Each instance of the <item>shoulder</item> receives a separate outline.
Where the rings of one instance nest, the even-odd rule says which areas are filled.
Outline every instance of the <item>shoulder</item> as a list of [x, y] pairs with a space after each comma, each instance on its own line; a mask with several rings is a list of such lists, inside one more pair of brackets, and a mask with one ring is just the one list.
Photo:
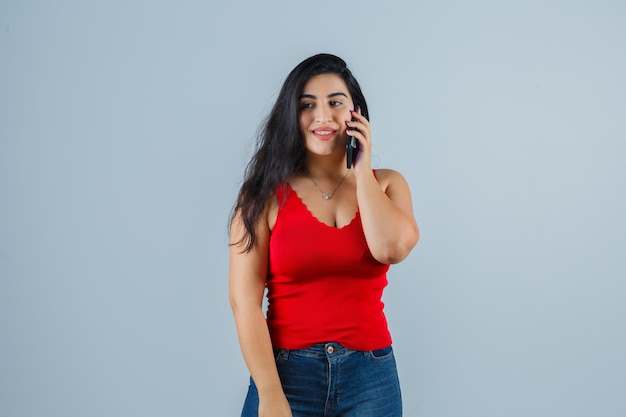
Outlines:
[[408, 187], [407, 181], [401, 173], [395, 170], [391, 169], [375, 169], [374, 172], [378, 182], [385, 193], [389, 187], [394, 188], [404, 188]]
[[277, 194], [273, 193], [266, 201], [260, 213], [253, 218], [244, 214], [245, 210], [240, 207], [236, 208], [232, 215], [229, 229], [230, 241], [231, 246], [240, 246], [244, 253], [248, 251], [245, 247], [251, 235], [254, 234], [256, 243], [261, 243], [265, 240], [269, 240], [270, 233], [275, 224], [279, 207]]
[[283, 198], [278, 196], [279, 192], [272, 195], [272, 197], [268, 201], [266, 206], [265, 215], [266, 222], [269, 230], [272, 231], [276, 223], [277, 218], [279, 209], [279, 198]]

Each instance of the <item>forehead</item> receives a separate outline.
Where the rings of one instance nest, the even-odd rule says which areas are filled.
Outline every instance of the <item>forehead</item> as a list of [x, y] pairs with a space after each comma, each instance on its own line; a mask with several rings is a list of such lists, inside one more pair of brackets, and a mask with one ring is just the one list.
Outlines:
[[331, 74], [322, 74], [311, 77], [304, 85], [302, 93], [305, 94], [312, 94], [318, 96], [324, 95], [337, 92], [342, 92], [349, 96], [348, 89], [344, 81], [339, 75], [330, 73]]

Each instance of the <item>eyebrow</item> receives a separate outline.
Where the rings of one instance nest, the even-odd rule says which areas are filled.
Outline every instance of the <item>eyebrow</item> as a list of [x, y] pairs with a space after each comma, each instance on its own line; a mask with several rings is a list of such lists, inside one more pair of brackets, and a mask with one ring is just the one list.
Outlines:
[[[341, 92], [335, 92], [330, 94], [329, 95], [328, 93], [327, 98], [331, 98], [337, 96], [343, 96], [347, 98], [347, 96], [345, 93]], [[308, 98], [314, 99], [318, 98], [314, 95], [310, 94], [304, 94], [300, 95], [299, 99]]]

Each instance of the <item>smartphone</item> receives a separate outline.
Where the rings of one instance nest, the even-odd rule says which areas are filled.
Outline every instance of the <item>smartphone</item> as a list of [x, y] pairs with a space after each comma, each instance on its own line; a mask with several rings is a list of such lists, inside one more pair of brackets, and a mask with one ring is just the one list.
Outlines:
[[[346, 154], [347, 168], [350, 169], [353, 165], [359, 150], [359, 143], [357, 139], [353, 136], [348, 136], [346, 143]], [[353, 118], [352, 121], [356, 121]]]

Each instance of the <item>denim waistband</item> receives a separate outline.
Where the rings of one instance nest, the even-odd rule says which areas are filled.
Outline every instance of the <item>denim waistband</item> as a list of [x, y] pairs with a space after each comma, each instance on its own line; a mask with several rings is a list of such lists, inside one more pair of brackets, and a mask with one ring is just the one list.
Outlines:
[[391, 345], [384, 348], [371, 351], [352, 350], [344, 347], [340, 344], [335, 342], [324, 343], [316, 344], [308, 348], [291, 350], [289, 349], [274, 348], [274, 357], [286, 359], [292, 354], [300, 356], [315, 358], [326, 358], [328, 359], [345, 357], [352, 354], [370, 355], [371, 354], [375, 357], [380, 357], [388, 355], [392, 350]]
[[360, 352], [345, 348], [340, 343], [334, 342], [329, 342], [327, 343], [322, 343], [316, 344], [307, 348], [294, 350], [278, 348], [274, 348], [275, 354], [282, 356], [287, 356], [291, 353], [296, 353], [300, 355], [311, 357], [333, 357], [344, 356], [351, 353]]

